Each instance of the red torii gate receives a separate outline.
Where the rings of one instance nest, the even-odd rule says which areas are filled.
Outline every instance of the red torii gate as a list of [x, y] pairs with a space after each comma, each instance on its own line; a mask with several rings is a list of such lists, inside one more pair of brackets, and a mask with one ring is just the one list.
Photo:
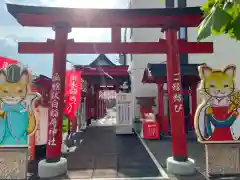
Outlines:
[[[52, 27], [55, 32], [55, 41], [42, 43], [19, 43], [19, 53], [53, 53], [54, 57], [53, 62], [53, 83], [51, 99], [56, 102], [57, 106], [50, 106], [50, 112], [54, 112], [49, 118], [49, 143], [47, 147], [47, 162], [40, 163], [39, 167], [43, 168], [39, 171], [39, 176], [46, 177], [54, 176], [66, 172], [66, 160], [60, 159], [61, 153], [62, 132], [61, 131], [63, 113], [66, 60], [66, 54], [84, 53], [87, 54], [100, 53], [105, 54], [109, 53], [134, 54], [167, 54], [167, 71], [168, 93], [170, 105], [170, 112], [172, 136], [172, 152], [176, 167], [181, 162], [186, 162], [188, 158], [186, 137], [184, 124], [183, 101], [175, 102], [173, 95], [182, 91], [181, 85], [179, 89], [173, 88], [173, 83], [181, 84], [181, 77], [179, 69], [179, 53], [187, 54], [188, 53], [213, 53], [213, 43], [204, 42], [206, 43], [187, 42], [182, 40], [178, 40], [177, 35], [179, 27], [195, 27], [199, 25], [201, 21], [201, 12], [199, 7], [170, 9], [169, 8], [161, 9], [78, 9], [64, 8], [42, 7], [26, 6], [7, 4], [8, 11], [14, 16], [21, 25], [32, 27]], [[72, 27], [85, 28], [112, 28], [112, 42], [108, 43], [75, 43], [71, 41], [68, 42], [68, 34]], [[160, 27], [165, 31], [166, 39], [159, 42], [132, 42], [134, 43], [121, 42], [121, 28], [130, 27], [136, 28], [145, 27]], [[59, 172], [54, 172], [53, 162], [62, 167], [54, 168]], [[57, 132], [52, 125], [57, 123]]]

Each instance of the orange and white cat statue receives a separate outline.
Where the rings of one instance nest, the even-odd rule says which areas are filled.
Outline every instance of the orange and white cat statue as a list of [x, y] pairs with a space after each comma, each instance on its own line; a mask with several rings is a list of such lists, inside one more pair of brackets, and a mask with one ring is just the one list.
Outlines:
[[207, 66], [200, 66], [198, 68], [201, 81], [199, 88], [199, 92], [201, 93], [202, 97], [202, 103], [199, 105], [195, 114], [195, 130], [198, 137], [198, 141], [205, 143], [239, 143], [240, 131], [240, 118], [239, 114], [240, 110], [240, 92], [236, 91], [235, 87], [235, 83], [236, 67], [233, 65], [228, 65], [225, 69], [221, 70], [215, 70]]
[[0, 131], [0, 147], [28, 147], [28, 136], [34, 134], [36, 130], [37, 126], [37, 121], [35, 117], [34, 109], [35, 101], [41, 97], [38, 93], [31, 93], [29, 89], [32, 82], [31, 77], [30, 71], [26, 68], [22, 68], [18, 65], [10, 65], [4, 69], [0, 69]]

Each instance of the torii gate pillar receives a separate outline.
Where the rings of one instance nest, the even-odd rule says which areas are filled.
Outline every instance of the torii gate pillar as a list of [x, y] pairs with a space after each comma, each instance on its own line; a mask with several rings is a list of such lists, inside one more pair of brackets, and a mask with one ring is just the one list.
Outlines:
[[65, 87], [66, 65], [66, 54], [68, 34], [71, 30], [67, 24], [56, 24], [53, 29], [55, 32], [55, 36], [53, 58], [52, 83], [50, 99], [51, 99], [51, 104], [49, 108], [49, 116], [48, 139], [46, 153], [46, 159], [39, 162], [38, 168], [38, 172], [40, 177], [51, 177], [58, 176], [67, 172], [67, 160], [61, 156], [62, 132], [63, 113], [64, 107], [64, 93]]
[[172, 136], [172, 157], [167, 158], [167, 170], [172, 173], [181, 175], [193, 174], [195, 171], [195, 164], [194, 160], [188, 157], [187, 146], [186, 134], [185, 129], [184, 112], [184, 108], [182, 95], [182, 87], [180, 69], [180, 60], [177, 34], [178, 28], [173, 21], [171, 25], [170, 23], [165, 30], [165, 34], [167, 42], [168, 49], [166, 67], [167, 65], [167, 86], [170, 109], [171, 130]]

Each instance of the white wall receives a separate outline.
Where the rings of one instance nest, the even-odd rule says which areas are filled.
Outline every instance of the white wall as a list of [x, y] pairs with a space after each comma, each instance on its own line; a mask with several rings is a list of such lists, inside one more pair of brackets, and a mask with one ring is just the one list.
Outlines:
[[[132, 61], [130, 66], [130, 70], [132, 83], [132, 89], [133, 95], [134, 93], [136, 97], [148, 97], [153, 96], [157, 98], [157, 88], [156, 84], [144, 84], [141, 82], [142, 80], [144, 70], [147, 66], [148, 63], [163, 63], [165, 60], [165, 55], [154, 54], [150, 55], [145, 55], [135, 54], [133, 55], [132, 56]], [[161, 33], [161, 29], [159, 28], [133, 28], [132, 31], [132, 37], [130, 41], [135, 42], [158, 42], [159, 38], [163, 38], [164, 33]], [[132, 0], [131, 3], [131, 7], [132, 9], [141, 8], [163, 8], [165, 7], [165, 3], [158, 0], [153, 0], [149, 1], [143, 0]], [[139, 108], [136, 104], [135, 107], [135, 116], [138, 117], [139, 115]], [[130, 61], [129, 58], [128, 61]]]
[[[239, 84], [240, 76], [240, 58], [239, 60], [240, 51], [239, 53], [240, 47], [240, 43], [235, 40], [231, 39], [226, 36], [220, 36], [216, 37], [209, 38], [205, 41], [213, 41], [214, 43], [214, 53], [212, 54], [190, 54], [189, 57], [189, 63], [205, 63], [209, 66], [213, 68], [218, 69], [223, 68], [230, 64], [235, 64], [237, 67], [237, 79], [236, 84], [237, 82], [237, 87], [240, 88], [240, 82]], [[196, 36], [197, 32], [196, 28], [192, 28], [188, 30], [189, 36], [189, 41], [196, 41]]]

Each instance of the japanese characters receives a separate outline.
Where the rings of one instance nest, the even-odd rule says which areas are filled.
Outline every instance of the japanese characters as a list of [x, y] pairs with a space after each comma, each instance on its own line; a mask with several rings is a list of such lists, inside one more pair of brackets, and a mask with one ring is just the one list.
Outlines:
[[73, 120], [77, 111], [77, 107], [78, 108], [81, 96], [81, 92], [83, 85], [82, 83], [83, 81], [81, 77], [81, 72], [69, 71], [67, 71], [66, 76], [66, 81], [65, 94], [65, 98], [66, 106], [64, 110], [64, 113], [72, 120]]
[[59, 102], [60, 98], [61, 82], [60, 75], [57, 73], [55, 73], [52, 80], [51, 104], [50, 121], [49, 134], [48, 145], [55, 146], [56, 144], [56, 136], [58, 132], [57, 127], [57, 122], [59, 115]]
[[182, 101], [181, 88], [180, 79], [180, 75], [181, 74], [178, 73], [174, 74], [173, 81], [172, 89], [173, 93], [173, 96], [174, 110], [177, 114], [178, 113], [183, 110], [183, 105]]
[[71, 113], [73, 110], [73, 106], [76, 105], [77, 98], [76, 96], [78, 93], [77, 80], [77, 76], [74, 74], [73, 73], [71, 77], [70, 75], [70, 83], [69, 96], [69, 100], [67, 108], [67, 114]]
[[235, 89], [235, 79], [236, 67], [233, 65], [231, 65], [222, 70], [215, 70], [207, 66], [199, 66], [199, 73], [201, 80], [199, 91], [203, 96], [202, 102], [199, 106], [196, 112], [195, 117], [195, 130], [198, 136], [198, 140], [203, 143], [239, 143], [240, 131], [240, 119], [239, 115], [240, 99], [240, 92]]

